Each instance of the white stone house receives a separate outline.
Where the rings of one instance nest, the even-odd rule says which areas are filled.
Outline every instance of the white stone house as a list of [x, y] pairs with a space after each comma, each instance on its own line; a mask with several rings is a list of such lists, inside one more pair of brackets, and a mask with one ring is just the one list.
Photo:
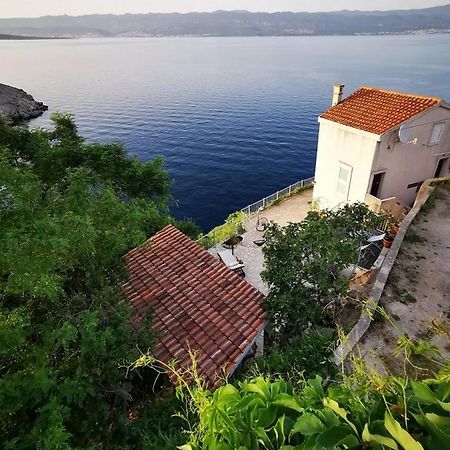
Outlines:
[[427, 179], [448, 174], [450, 157], [450, 106], [440, 98], [414, 95], [368, 87], [362, 87], [343, 100], [343, 85], [336, 85], [334, 89], [333, 106], [319, 117], [320, 126], [313, 198], [314, 203], [320, 208], [334, 208], [357, 201], [365, 202], [378, 209], [393, 202], [400, 202], [408, 206], [413, 203], [421, 183]]

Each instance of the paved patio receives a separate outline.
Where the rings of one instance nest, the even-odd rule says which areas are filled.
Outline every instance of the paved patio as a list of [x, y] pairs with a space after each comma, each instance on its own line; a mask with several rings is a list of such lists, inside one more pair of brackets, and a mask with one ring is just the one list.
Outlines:
[[[262, 248], [254, 244], [255, 240], [263, 239], [263, 232], [256, 231], [257, 214], [248, 219], [244, 225], [246, 230], [243, 235], [243, 241], [233, 250], [236, 257], [243, 261], [245, 265], [245, 279], [267, 296], [268, 288], [261, 278], [261, 273], [263, 269], [264, 259]], [[279, 204], [269, 207], [261, 212], [260, 216], [266, 218], [271, 222], [275, 222], [281, 226], [285, 226], [290, 222], [300, 222], [305, 218], [311, 207], [313, 189], [308, 189], [291, 197]], [[217, 256], [217, 252], [223, 249], [220, 243], [209, 250], [212, 255]]]

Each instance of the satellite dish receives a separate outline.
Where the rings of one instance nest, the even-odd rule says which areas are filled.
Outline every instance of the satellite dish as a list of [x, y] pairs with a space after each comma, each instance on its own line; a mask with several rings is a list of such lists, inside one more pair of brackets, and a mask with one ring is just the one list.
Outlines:
[[414, 126], [410, 123], [405, 123], [400, 126], [398, 133], [400, 142], [404, 144], [416, 144], [417, 140], [417, 138], [413, 137], [411, 131], [412, 127]]
[[409, 134], [409, 130], [405, 125], [407, 124], [402, 124], [398, 132], [399, 137], [400, 141], [401, 142], [405, 144], [408, 143]]

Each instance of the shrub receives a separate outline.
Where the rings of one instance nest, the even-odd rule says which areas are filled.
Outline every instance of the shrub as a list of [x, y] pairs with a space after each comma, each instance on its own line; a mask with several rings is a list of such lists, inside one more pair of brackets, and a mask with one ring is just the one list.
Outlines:
[[[128, 423], [127, 439], [124, 448], [148, 450], [172, 450], [183, 444], [186, 440], [186, 436], [183, 431], [186, 424], [184, 419], [180, 416], [185, 404], [172, 393], [165, 397], [158, 396], [142, 403], [135, 411], [137, 417], [132, 422]], [[196, 420], [191, 417], [191, 421]]]
[[208, 233], [200, 237], [198, 241], [200, 245], [206, 248], [210, 248], [216, 244], [222, 242], [226, 240], [232, 236], [241, 234], [246, 231], [243, 224], [246, 216], [243, 212], [237, 210], [237, 212], [230, 214], [223, 225], [216, 227]]
[[197, 240], [201, 234], [201, 230], [199, 226], [191, 219], [186, 219], [182, 220], [174, 220], [173, 223], [176, 228], [177, 228], [187, 236], [194, 240]]
[[320, 374], [324, 376], [333, 375], [336, 373], [336, 366], [330, 361], [334, 340], [332, 335], [327, 335], [317, 332], [313, 332], [302, 337], [291, 343], [287, 343], [281, 347], [269, 349], [265, 355], [255, 360], [251, 367], [243, 374], [246, 378], [260, 376], [274, 380], [282, 378], [287, 381], [297, 383], [316, 374]]

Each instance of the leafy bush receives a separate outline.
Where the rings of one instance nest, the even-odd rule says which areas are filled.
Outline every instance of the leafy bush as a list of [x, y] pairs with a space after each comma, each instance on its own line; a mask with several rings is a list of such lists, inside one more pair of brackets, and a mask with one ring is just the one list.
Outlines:
[[201, 234], [201, 230], [199, 226], [192, 220], [190, 219], [186, 219], [182, 220], [174, 220], [172, 224], [187, 236], [194, 240], [197, 240]]
[[160, 157], [144, 162], [135, 157], [130, 157], [122, 144], [118, 142], [108, 143], [86, 143], [83, 137], [78, 134], [77, 129], [73, 116], [69, 114], [56, 113], [51, 116], [55, 127], [52, 131], [10, 127], [0, 120], [0, 147], [7, 149], [6, 154], [10, 163], [16, 167], [27, 167], [46, 185], [53, 185], [63, 180], [72, 170], [83, 168], [95, 177], [99, 184], [104, 183], [111, 184], [115, 190], [123, 198], [141, 198], [151, 201], [159, 207], [163, 212], [167, 213], [170, 199], [170, 178], [164, 167], [164, 160]]
[[[127, 424], [127, 438], [124, 444], [123, 448], [150, 450], [172, 450], [183, 444], [187, 438], [183, 431], [186, 424], [184, 418], [180, 417], [180, 413], [183, 412], [185, 404], [172, 393], [167, 396], [156, 396], [141, 403], [133, 412], [136, 416], [132, 421]], [[191, 421], [196, 420], [191, 417]]]
[[216, 244], [224, 241], [228, 239], [233, 236], [241, 234], [245, 231], [244, 225], [245, 215], [242, 211], [237, 211], [237, 212], [230, 214], [223, 225], [216, 227], [208, 233], [200, 237], [198, 241], [200, 245], [206, 248], [210, 248]]
[[202, 411], [197, 431], [192, 434], [190, 443], [182, 447], [183, 450], [282, 449], [306, 449], [383, 448], [413, 450], [450, 448], [450, 404], [449, 400], [450, 386], [450, 376], [448, 370], [437, 378], [419, 382], [393, 378], [374, 377], [358, 385], [352, 384], [348, 380], [324, 390], [321, 377], [316, 377], [303, 384], [302, 390], [296, 391], [291, 384], [282, 380], [271, 382], [261, 377], [240, 383], [238, 387], [227, 384], [210, 395], [210, 404]]
[[291, 342], [286, 343], [280, 347], [269, 348], [262, 357], [256, 359], [252, 365], [241, 377], [252, 378], [256, 376], [260, 376], [273, 380], [282, 379], [295, 383], [318, 374], [326, 376], [336, 374], [336, 366], [330, 360], [334, 341], [333, 336], [322, 334], [318, 332], [313, 332]]

